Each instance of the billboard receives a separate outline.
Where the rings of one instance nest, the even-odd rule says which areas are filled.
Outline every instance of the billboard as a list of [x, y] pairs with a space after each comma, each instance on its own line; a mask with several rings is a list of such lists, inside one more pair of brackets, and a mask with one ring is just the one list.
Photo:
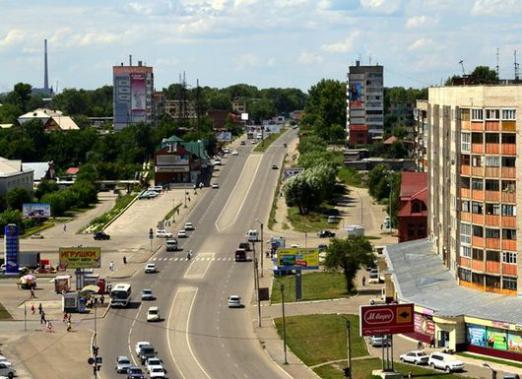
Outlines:
[[139, 113], [145, 111], [146, 107], [146, 85], [145, 74], [131, 74], [131, 109], [133, 113], [135, 112]]
[[241, 113], [241, 120], [244, 121], [248, 121], [249, 117], [249, 114], [247, 113]]
[[278, 270], [300, 270], [319, 269], [319, 253], [317, 249], [295, 248], [289, 248], [287, 249], [279, 249], [277, 253], [277, 260]]
[[22, 212], [24, 217], [33, 218], [47, 218], [51, 217], [51, 208], [49, 203], [24, 203], [23, 205]]
[[364, 89], [362, 82], [357, 81], [350, 84], [349, 95], [350, 105], [349, 103], [350, 109], [363, 109], [364, 107], [364, 100], [363, 87]]
[[232, 134], [231, 132], [223, 131], [222, 132], [218, 132], [216, 135], [216, 138], [218, 142], [223, 142], [227, 141], [227, 142], [232, 140]]
[[4, 226], [4, 249], [5, 273], [7, 275], [18, 275], [19, 264], [18, 260], [19, 256], [19, 230], [17, 224], [9, 224]]
[[304, 168], [296, 167], [292, 167], [294, 168], [285, 168], [283, 171], [283, 179], [285, 180], [291, 177], [295, 176], [304, 171]]
[[101, 268], [101, 248], [97, 247], [63, 247], [59, 249], [59, 264], [62, 269], [91, 268]]
[[409, 303], [407, 304], [393, 304], [360, 306], [360, 336], [367, 336], [393, 334], [408, 333], [414, 332], [414, 304]]

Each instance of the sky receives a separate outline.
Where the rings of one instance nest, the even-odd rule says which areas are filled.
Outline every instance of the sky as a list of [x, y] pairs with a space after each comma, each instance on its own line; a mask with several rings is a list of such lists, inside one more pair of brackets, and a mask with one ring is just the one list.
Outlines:
[[10, 91], [15, 83], [23, 81], [38, 87], [43, 87], [43, 39], [48, 38], [50, 83], [59, 88], [78, 88], [93, 89], [112, 82], [112, 66], [127, 61], [132, 53], [134, 65], [139, 60], [154, 67], [156, 90], [179, 81], [179, 74], [185, 70], [188, 84], [194, 86], [197, 78], [202, 86], [223, 87], [237, 83], [247, 83], [261, 87], [295, 87], [307, 90], [322, 78], [345, 80], [348, 67], [358, 59], [364, 64], [384, 64], [385, 86], [422, 87], [439, 84], [448, 77], [463, 72], [458, 61], [463, 60], [465, 70], [469, 71], [478, 65], [496, 66], [498, 47], [501, 78], [512, 78], [514, 49], [518, 49], [522, 58], [522, 0], [82, 0], [0, 0], [0, 92]]

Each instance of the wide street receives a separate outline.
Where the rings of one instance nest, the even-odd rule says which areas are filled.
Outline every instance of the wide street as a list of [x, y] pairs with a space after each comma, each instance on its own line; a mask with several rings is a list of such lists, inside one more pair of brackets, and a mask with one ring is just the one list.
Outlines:
[[[254, 333], [250, 308], [255, 302], [253, 287], [253, 262], [234, 263], [234, 252], [240, 242], [245, 240], [245, 232], [251, 228], [260, 229], [259, 221], [266, 222], [279, 172], [272, 169], [273, 163], [280, 167], [286, 150], [282, 145], [296, 136], [295, 131], [290, 131], [271, 145], [264, 154], [251, 153], [251, 146], [240, 146], [238, 156], [229, 158], [219, 177], [220, 188], [207, 191], [186, 219], [194, 224], [196, 229], [181, 245], [184, 251], [167, 252], [162, 247], [149, 261], [157, 265], [159, 272], [155, 274], [136, 273], [131, 280], [133, 292], [133, 307], [126, 309], [111, 309], [103, 321], [98, 324], [98, 342], [104, 363], [101, 374], [102, 378], [117, 378], [113, 363], [117, 355], [126, 355], [136, 361], [134, 347], [137, 341], [150, 341], [157, 350], [167, 369], [169, 378], [287, 378], [287, 374], [271, 361], [260, 345]], [[147, 308], [152, 305], [159, 306], [163, 321], [156, 323], [146, 323]], [[227, 297], [231, 294], [240, 295], [247, 308], [231, 309], [227, 308]], [[139, 294], [142, 288], [152, 288], [157, 301], [140, 302]], [[194, 251], [194, 259], [187, 261], [185, 252], [188, 248]]]

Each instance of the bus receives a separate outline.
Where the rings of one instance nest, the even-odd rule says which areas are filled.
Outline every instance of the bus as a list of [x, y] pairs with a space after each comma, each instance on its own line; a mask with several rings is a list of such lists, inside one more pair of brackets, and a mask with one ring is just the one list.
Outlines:
[[110, 307], [129, 307], [131, 300], [131, 294], [132, 292], [130, 283], [116, 283], [112, 288], [110, 294]]

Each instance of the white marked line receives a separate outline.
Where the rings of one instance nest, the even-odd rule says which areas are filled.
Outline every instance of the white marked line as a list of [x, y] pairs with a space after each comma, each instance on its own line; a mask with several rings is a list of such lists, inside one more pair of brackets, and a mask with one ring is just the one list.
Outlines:
[[133, 321], [129, 330], [128, 337], [128, 347], [132, 361], [136, 367], [138, 365], [133, 353], [131, 345], [131, 336], [133, 328], [134, 327], [136, 322], [139, 317], [139, 316], [142, 306], [141, 302], [140, 305], [138, 309], [138, 311]]

